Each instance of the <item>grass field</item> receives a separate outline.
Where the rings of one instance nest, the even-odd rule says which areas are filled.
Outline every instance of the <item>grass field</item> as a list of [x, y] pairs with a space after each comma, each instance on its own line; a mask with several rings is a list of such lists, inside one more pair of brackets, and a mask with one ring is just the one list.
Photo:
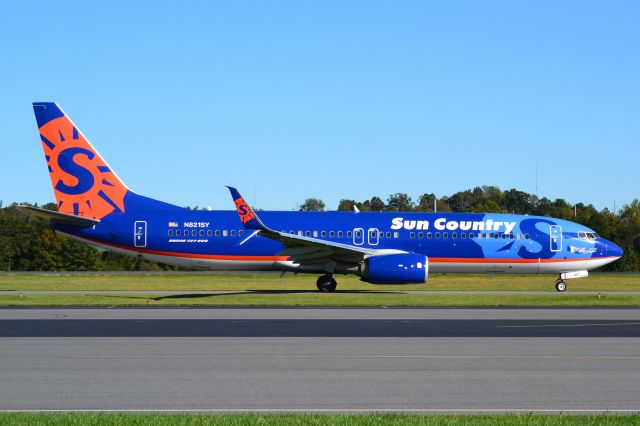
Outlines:
[[128, 414], [42, 413], [9, 413], [0, 415], [0, 424], [16, 426], [51, 425], [99, 425], [114, 426], [127, 425], [146, 426], [183, 425], [218, 425], [241, 426], [247, 425], [272, 426], [294, 425], [298, 426], [321, 426], [328, 425], [351, 426], [422, 426], [441, 425], [454, 426], [499, 425], [566, 426], [577, 425], [594, 426], [635, 425], [640, 424], [640, 415], [622, 416], [600, 415], [591, 416], [575, 415], [472, 415], [468, 416], [440, 415], [429, 416], [394, 414], [344, 415], [289, 414], [275, 415], [251, 414], [206, 415], [192, 414]]
[[[76, 274], [53, 273], [49, 274], [0, 274], [0, 290], [137, 290], [180, 291], [225, 290], [315, 290], [316, 275], [300, 275], [286, 274], [283, 278], [278, 274], [138, 274], [131, 275], [99, 274], [76, 275]], [[461, 290], [485, 290], [544, 291], [555, 292], [553, 275], [459, 275], [437, 274], [429, 277], [428, 283], [416, 285], [373, 285], [365, 283], [353, 276], [336, 276], [338, 283], [338, 290], [362, 291]], [[569, 291], [640, 291], [640, 274], [593, 274], [587, 278], [567, 281]]]
[[256, 292], [244, 294], [209, 295], [196, 293], [175, 295], [124, 294], [114, 295], [16, 295], [0, 296], [0, 306], [159, 306], [324, 306], [347, 307], [382, 306], [387, 307], [418, 306], [540, 306], [576, 307], [640, 306], [640, 295], [584, 295], [562, 294], [540, 295], [460, 295], [400, 294], [377, 292], [350, 292], [327, 294], [312, 292]]
[[[204, 275], [181, 274], [93, 275], [48, 274], [44, 275], [2, 274], [0, 278], [0, 290], [24, 291], [31, 290], [45, 290], [54, 291], [67, 290], [90, 291], [102, 290], [123, 291], [188, 291], [194, 293], [169, 295], [165, 294], [71, 295], [42, 295], [22, 294], [0, 295], [0, 306], [390, 306], [622, 306], [640, 306], [640, 295], [610, 294], [580, 294], [580, 291], [640, 291], [640, 275], [625, 275], [603, 274], [569, 282], [570, 292], [559, 294], [553, 290], [553, 276], [526, 276], [436, 275], [425, 285], [389, 286], [375, 286], [364, 283], [353, 277], [339, 277], [339, 292], [331, 294], [315, 292], [314, 276], [306, 275], [280, 277], [272, 274]], [[543, 295], [519, 294], [429, 294], [427, 290], [533, 290], [550, 292]], [[206, 290], [232, 291], [232, 293], [211, 295], [197, 293]], [[423, 290], [427, 293], [402, 293], [410, 290]], [[233, 293], [233, 291], [250, 291], [247, 293]]]

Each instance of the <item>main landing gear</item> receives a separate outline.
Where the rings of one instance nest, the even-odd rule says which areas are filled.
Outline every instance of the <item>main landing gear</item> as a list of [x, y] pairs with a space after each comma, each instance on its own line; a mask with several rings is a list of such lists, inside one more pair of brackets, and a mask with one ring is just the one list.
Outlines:
[[335, 292], [337, 285], [337, 283], [333, 276], [329, 274], [321, 275], [317, 280], [317, 287], [320, 292]]
[[560, 292], [564, 292], [566, 289], [566, 285], [563, 279], [562, 278], [558, 278], [556, 281], [555, 285], [556, 291]]

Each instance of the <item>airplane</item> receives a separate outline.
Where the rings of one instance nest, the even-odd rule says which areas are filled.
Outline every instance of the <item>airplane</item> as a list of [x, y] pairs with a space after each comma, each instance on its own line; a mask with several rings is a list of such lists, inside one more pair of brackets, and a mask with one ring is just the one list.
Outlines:
[[613, 262], [623, 255], [622, 249], [585, 226], [565, 220], [539, 216], [489, 213], [353, 212], [255, 211], [234, 187], [228, 187], [236, 210], [220, 211], [190, 210], [135, 193], [124, 183], [56, 103], [36, 102], [33, 107], [58, 209], [54, 211], [24, 206], [29, 213], [49, 221], [55, 232], [99, 248], [154, 262], [206, 270], [245, 271], [273, 271], [316, 274], [318, 291], [335, 292], [337, 285], [334, 275], [351, 274], [370, 284], [404, 284], [427, 283], [430, 273], [556, 274], [555, 289], [560, 292], [566, 291], [566, 280], [588, 276], [588, 271]]

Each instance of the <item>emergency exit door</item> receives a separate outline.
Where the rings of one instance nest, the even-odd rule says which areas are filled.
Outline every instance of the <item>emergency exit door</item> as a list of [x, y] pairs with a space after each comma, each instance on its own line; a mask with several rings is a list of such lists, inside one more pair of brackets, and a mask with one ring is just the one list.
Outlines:
[[561, 226], [557, 225], [550, 225], [550, 250], [553, 252], [558, 252], [562, 250], [562, 235]]
[[134, 247], [146, 247], [147, 243], [147, 221], [135, 221], [134, 228]]

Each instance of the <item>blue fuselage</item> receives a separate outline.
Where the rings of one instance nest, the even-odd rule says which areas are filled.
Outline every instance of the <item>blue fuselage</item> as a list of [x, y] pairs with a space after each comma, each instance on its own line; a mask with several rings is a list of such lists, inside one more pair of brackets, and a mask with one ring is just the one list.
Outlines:
[[[290, 212], [260, 211], [260, 217], [273, 230], [332, 242], [390, 252], [398, 251], [424, 254], [428, 259], [431, 272], [474, 272], [555, 273], [596, 268], [617, 259], [623, 253], [618, 246], [598, 236], [590, 229], [573, 222], [545, 217], [507, 214], [464, 213], [342, 212]], [[245, 230], [235, 211], [194, 211], [161, 204], [152, 208], [130, 208], [124, 213], [109, 215], [93, 228], [79, 229], [57, 225], [58, 230], [99, 247], [158, 262], [199, 268], [229, 270], [297, 270], [303, 272], [322, 272], [313, 267], [303, 267], [289, 261], [282, 243], [262, 236], [257, 231]], [[343, 264], [335, 272], [357, 273], [357, 265]]]

